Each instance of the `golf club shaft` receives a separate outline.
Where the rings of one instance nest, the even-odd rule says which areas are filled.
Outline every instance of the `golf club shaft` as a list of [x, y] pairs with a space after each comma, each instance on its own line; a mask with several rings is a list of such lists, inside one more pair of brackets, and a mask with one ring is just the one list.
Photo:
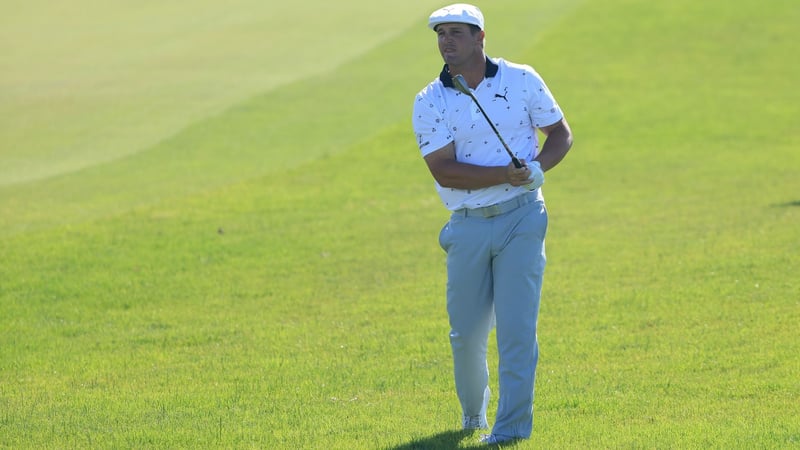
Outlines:
[[520, 168], [523, 167], [521, 163], [514, 155], [511, 151], [509, 147], [504, 140], [497, 129], [472, 92], [468, 91], [466, 92], [477, 106], [507, 152], [516, 168]]

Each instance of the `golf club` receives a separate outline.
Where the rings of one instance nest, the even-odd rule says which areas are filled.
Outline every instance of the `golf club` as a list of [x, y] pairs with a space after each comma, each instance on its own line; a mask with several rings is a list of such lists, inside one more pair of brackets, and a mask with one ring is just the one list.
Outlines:
[[459, 91], [469, 96], [473, 100], [496, 135], [509, 155], [515, 167], [519, 168], [523, 167], [522, 163], [515, 157], [495, 126], [486, 113], [474, 95], [469, 88], [462, 74], [457, 74], [452, 77], [454, 87]]

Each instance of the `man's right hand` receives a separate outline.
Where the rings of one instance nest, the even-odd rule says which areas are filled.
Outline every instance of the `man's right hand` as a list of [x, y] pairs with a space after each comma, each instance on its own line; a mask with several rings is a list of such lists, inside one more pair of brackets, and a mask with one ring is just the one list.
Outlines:
[[524, 166], [520, 168], [515, 167], [515, 165], [511, 161], [507, 167], [507, 175], [508, 183], [514, 186], [521, 186], [529, 184], [530, 180], [531, 171], [528, 167]]

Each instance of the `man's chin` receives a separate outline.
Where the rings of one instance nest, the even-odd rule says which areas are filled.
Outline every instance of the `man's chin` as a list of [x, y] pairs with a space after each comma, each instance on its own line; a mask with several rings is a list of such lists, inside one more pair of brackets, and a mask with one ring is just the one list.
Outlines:
[[449, 65], [457, 65], [460, 61], [456, 54], [452, 53], [443, 53], [442, 55], [444, 62], [448, 64]]

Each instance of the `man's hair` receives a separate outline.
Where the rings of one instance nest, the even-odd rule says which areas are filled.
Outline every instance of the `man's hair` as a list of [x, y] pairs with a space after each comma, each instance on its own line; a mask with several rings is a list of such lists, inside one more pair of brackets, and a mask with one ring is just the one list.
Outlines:
[[[466, 25], [470, 28], [470, 32], [473, 36], [474, 35], [481, 31], [481, 28], [476, 25], [472, 24], [465, 24], [467, 23], [463, 24]], [[441, 24], [438, 24], [433, 28], [435, 32], [439, 28], [437, 27]]]

